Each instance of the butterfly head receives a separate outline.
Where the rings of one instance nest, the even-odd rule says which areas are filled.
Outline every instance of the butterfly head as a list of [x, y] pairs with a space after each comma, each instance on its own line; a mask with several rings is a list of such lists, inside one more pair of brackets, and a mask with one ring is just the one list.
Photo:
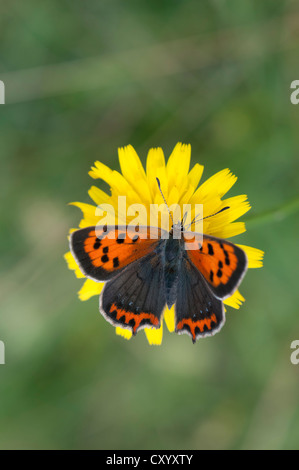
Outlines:
[[181, 237], [181, 235], [184, 230], [183, 222], [181, 221], [182, 222], [175, 223], [172, 225], [170, 233], [175, 239], [180, 239]]

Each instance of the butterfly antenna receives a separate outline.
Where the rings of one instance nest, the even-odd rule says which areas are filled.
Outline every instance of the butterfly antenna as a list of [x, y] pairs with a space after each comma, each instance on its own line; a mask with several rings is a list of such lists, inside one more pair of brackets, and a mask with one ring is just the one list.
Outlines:
[[188, 226], [187, 228], [191, 226], [191, 225], [197, 221], [204, 220], [208, 218], [212, 217], [230, 208], [230, 206], [225, 206], [225, 207], [221, 209], [215, 213], [212, 214], [202, 218], [203, 219], [200, 219], [196, 220], [198, 216], [196, 216]]
[[185, 212], [185, 213], [181, 222], [182, 226], [184, 227], [185, 222], [188, 214], [188, 212]]
[[156, 178], [159, 190], [161, 194], [168, 211], [173, 224], [174, 226], [174, 221], [172, 215], [170, 211], [167, 203], [162, 191], [160, 181], [156, 176]]
[[227, 206], [223, 208], [215, 213], [210, 215], [203, 218], [203, 220], [214, 216], [230, 208], [231, 207]]

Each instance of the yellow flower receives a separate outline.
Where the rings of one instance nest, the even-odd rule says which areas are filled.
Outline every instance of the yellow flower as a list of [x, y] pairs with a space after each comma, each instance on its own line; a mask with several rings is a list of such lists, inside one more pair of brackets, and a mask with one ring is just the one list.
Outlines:
[[[97, 160], [89, 173], [92, 178], [104, 180], [110, 186], [111, 196], [95, 186], [90, 187], [89, 194], [95, 205], [77, 202], [71, 203], [81, 209], [83, 216], [79, 224], [80, 228], [96, 225], [100, 219], [96, 212], [96, 207], [105, 204], [109, 204], [114, 207], [117, 216], [118, 196], [126, 196], [127, 206], [137, 203], [143, 204], [150, 216], [150, 204], [163, 204], [163, 199], [158, 187], [156, 177], [160, 180], [161, 188], [168, 205], [177, 204], [182, 208], [184, 204], [204, 204], [204, 217], [215, 213], [229, 205], [228, 209], [214, 216], [203, 220], [203, 233], [221, 238], [228, 238], [245, 232], [245, 223], [236, 221], [250, 209], [246, 194], [225, 199], [222, 199], [238, 179], [228, 169], [224, 169], [208, 179], [198, 187], [202, 176], [204, 167], [196, 163], [190, 171], [191, 145], [177, 143], [166, 164], [162, 148], [149, 149], [145, 171], [135, 150], [131, 145], [119, 149], [119, 158], [121, 173], [113, 170]], [[81, 300], [86, 300], [95, 295], [99, 295], [103, 289], [104, 283], [96, 282], [90, 279], [86, 279], [78, 294]], [[257, 268], [262, 266], [263, 252], [258, 249], [242, 245], [237, 245], [245, 251], [248, 259], [248, 268]], [[163, 321], [159, 329], [146, 328], [145, 333], [150, 344], [161, 344], [163, 332]], [[238, 309], [245, 299], [238, 290], [232, 296], [223, 301], [225, 305]], [[74, 271], [78, 278], [85, 278], [72, 255], [69, 251], [64, 255], [70, 269]], [[174, 308], [164, 311], [164, 320], [169, 331], [173, 332], [175, 328]], [[116, 334], [120, 335], [127, 339], [131, 339], [132, 333], [128, 330], [116, 326]], [[128, 216], [126, 220], [119, 220], [119, 223], [127, 223], [133, 219]]]

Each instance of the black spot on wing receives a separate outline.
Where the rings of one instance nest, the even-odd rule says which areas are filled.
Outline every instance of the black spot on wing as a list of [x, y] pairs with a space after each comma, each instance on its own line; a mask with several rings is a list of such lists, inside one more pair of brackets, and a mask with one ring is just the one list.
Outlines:
[[214, 255], [214, 252], [212, 244], [208, 243], [208, 254], [210, 255]]
[[93, 247], [95, 250], [99, 249], [101, 245], [101, 241], [98, 239], [97, 239], [93, 246]]

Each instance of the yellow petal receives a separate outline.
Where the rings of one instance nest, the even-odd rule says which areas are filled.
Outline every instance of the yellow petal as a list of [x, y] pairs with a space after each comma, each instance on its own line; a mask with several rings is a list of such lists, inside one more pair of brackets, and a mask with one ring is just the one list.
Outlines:
[[129, 183], [139, 195], [141, 200], [146, 204], [150, 204], [151, 198], [150, 190], [148, 186], [145, 172], [140, 160], [136, 152], [132, 146], [128, 144], [128, 146], [118, 149], [120, 166], [123, 175]]
[[169, 310], [167, 307], [164, 313], [164, 319], [167, 327], [170, 332], [174, 332], [175, 328], [175, 316], [174, 307], [173, 307]]
[[245, 232], [246, 230], [245, 223], [241, 222], [234, 222], [230, 224], [219, 229], [213, 230], [213, 226], [209, 226], [207, 233], [216, 237], [222, 238], [226, 239], [240, 234]]
[[193, 196], [195, 188], [191, 185], [186, 185], [188, 186], [184, 187], [184, 190], [180, 192], [179, 196], [179, 200], [178, 202], [181, 206], [183, 212], [183, 205], [185, 204], [189, 204], [190, 198]]
[[119, 195], [125, 195], [129, 202], [129, 204], [133, 203], [142, 202], [138, 194], [134, 191], [132, 187], [123, 176], [119, 172], [111, 170], [109, 167], [98, 161], [96, 161], [94, 165], [95, 165], [89, 173], [90, 176], [94, 178], [99, 178], [106, 182], [110, 187], [112, 191]]
[[231, 297], [228, 298], [223, 301], [224, 304], [234, 308], [237, 309], [239, 309], [241, 305], [245, 300], [245, 298], [241, 295], [239, 291], [237, 289]]
[[262, 250], [248, 246], [246, 246], [238, 244], [239, 247], [244, 250], [247, 256], [248, 260], [248, 268], [259, 268], [263, 266], [263, 261], [264, 253]]
[[[84, 223], [84, 227], [96, 225], [99, 220], [99, 216], [96, 216], [96, 206], [89, 204], [77, 202], [74, 202], [69, 204], [77, 207], [82, 211], [83, 215]], [[83, 228], [81, 223], [79, 228]]]
[[229, 169], [224, 169], [211, 177], [202, 184], [195, 193], [192, 199], [191, 198], [191, 203], [203, 203], [207, 200], [217, 196], [220, 198], [229, 191], [230, 188], [236, 183], [237, 177], [231, 173]]
[[189, 173], [188, 177], [189, 183], [189, 184], [193, 186], [194, 190], [196, 189], [202, 176], [204, 168], [204, 166], [196, 163]]
[[[169, 189], [169, 197], [167, 200], [168, 204], [178, 203], [185, 193], [188, 191], [189, 187], [188, 173], [190, 164], [191, 154], [191, 146], [179, 143], [175, 147], [173, 151], [168, 160], [167, 167], [167, 174]], [[174, 199], [174, 194], [177, 195]]]
[[169, 207], [173, 204], [177, 206], [180, 196], [180, 192], [176, 185], [170, 189], [168, 198], [167, 203]]
[[156, 178], [160, 180], [161, 189], [166, 199], [168, 198], [168, 182], [165, 164], [165, 159], [163, 151], [161, 148], [153, 148], [148, 151], [147, 162], [146, 167], [147, 179], [151, 194], [152, 199], [153, 203], [155, 200], [155, 196], [159, 194], [159, 199], [163, 204], [163, 200], [160, 194]]
[[161, 322], [161, 326], [159, 329], [153, 328], [145, 328], [145, 333], [148, 341], [150, 345], [161, 345], [162, 341], [163, 333], [163, 322]]
[[167, 165], [167, 172], [169, 184], [170, 187], [176, 185], [177, 187], [181, 186], [183, 181], [186, 180], [188, 173], [190, 165], [191, 153], [191, 148], [190, 144], [186, 144], [178, 143], [175, 147], [168, 160]]
[[91, 167], [91, 169], [88, 174], [94, 179], [102, 179], [109, 184], [113, 178], [113, 170], [112, 170], [106, 165], [98, 161], [97, 161], [93, 164], [96, 166]]
[[86, 279], [86, 280], [82, 287], [78, 293], [79, 299], [83, 301], [87, 300], [93, 296], [98, 295], [100, 294], [104, 286], [104, 283], [100, 282], [96, 282], [90, 279]]
[[204, 167], [202, 165], [196, 164], [195, 164], [188, 175], [187, 181], [188, 181], [187, 185], [181, 193], [179, 202], [181, 205], [186, 204], [188, 204], [196, 189], [201, 178], [203, 171]]
[[66, 260], [69, 269], [74, 271], [77, 278], [83, 278], [85, 277], [83, 273], [81, 271], [73, 256], [71, 252], [70, 251], [64, 254], [64, 259]]
[[124, 328], [118, 327], [115, 328], [115, 333], [120, 336], [128, 340], [130, 340], [132, 336], [132, 331], [129, 330]]
[[103, 202], [97, 206], [92, 205], [84, 203], [75, 202], [69, 204], [80, 208], [83, 214], [83, 219], [80, 220], [79, 227], [82, 228], [98, 225], [104, 216], [105, 220], [103, 223], [114, 225], [116, 220], [117, 208], [114, 211], [114, 207], [111, 202], [112, 198], [108, 198], [107, 202]]
[[88, 192], [88, 193], [90, 197], [95, 203], [97, 205], [99, 205], [105, 203], [105, 204], [110, 203], [110, 201], [111, 197], [106, 193], [100, 189], [95, 186], [92, 186]]

